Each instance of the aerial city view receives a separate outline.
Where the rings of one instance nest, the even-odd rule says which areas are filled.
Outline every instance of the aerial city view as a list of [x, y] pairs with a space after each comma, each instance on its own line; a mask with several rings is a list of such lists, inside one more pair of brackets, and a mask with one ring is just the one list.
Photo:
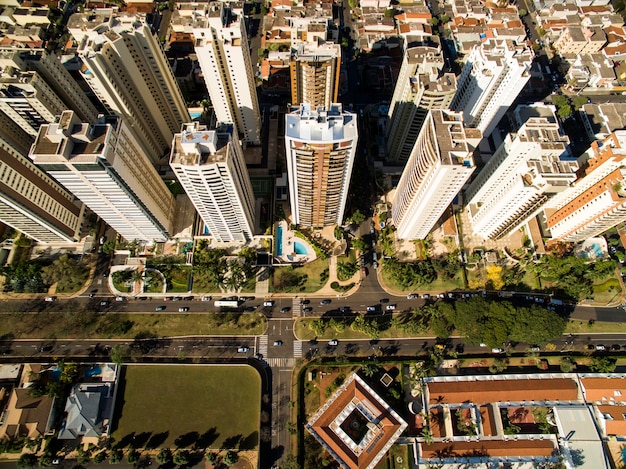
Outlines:
[[626, 468], [626, 60], [626, 12], [623, 0], [279, 0], [177, 2], [173, 0], [0, 0], [0, 469], [102, 469], [113, 464], [125, 469], [215, 469]]

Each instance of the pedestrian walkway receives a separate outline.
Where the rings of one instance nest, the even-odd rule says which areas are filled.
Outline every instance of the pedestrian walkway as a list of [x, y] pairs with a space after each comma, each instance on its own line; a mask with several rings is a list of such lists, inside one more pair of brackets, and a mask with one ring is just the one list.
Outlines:
[[269, 272], [267, 267], [261, 267], [257, 273], [256, 278], [255, 294], [259, 296], [263, 296], [264, 297], [268, 295], [269, 289]]
[[301, 358], [302, 356], [302, 350], [303, 342], [299, 340], [295, 340], [293, 344], [293, 350], [294, 358]]
[[292, 369], [295, 365], [295, 358], [269, 358], [265, 360], [271, 368], [287, 368]]
[[267, 355], [268, 351], [268, 335], [264, 335], [259, 337], [259, 346], [258, 353], [259, 353], [264, 356]]

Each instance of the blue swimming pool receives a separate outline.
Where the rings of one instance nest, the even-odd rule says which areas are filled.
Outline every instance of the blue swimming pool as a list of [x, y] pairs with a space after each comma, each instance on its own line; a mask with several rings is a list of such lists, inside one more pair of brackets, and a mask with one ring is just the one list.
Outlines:
[[276, 242], [275, 255], [278, 256], [282, 256], [283, 251], [282, 248], [282, 225], [278, 225], [277, 229], [276, 230]]
[[[603, 255], [602, 247], [598, 244], [594, 243], [589, 245], [590, 250], [593, 251], [594, 254], [596, 258], [601, 258]], [[581, 253], [581, 257], [585, 258], [589, 258], [589, 254], [584, 251]]]
[[308, 252], [306, 246], [301, 243], [297, 241], [294, 241], [293, 244], [294, 248], [294, 252], [299, 255], [304, 255], [308, 254]]
[[200, 112], [190, 112], [190, 116], [193, 120], [200, 119], [200, 118], [202, 115], [202, 113]]
[[87, 377], [91, 377], [100, 375], [102, 371], [102, 369], [100, 365], [96, 365], [85, 372], [85, 376]]

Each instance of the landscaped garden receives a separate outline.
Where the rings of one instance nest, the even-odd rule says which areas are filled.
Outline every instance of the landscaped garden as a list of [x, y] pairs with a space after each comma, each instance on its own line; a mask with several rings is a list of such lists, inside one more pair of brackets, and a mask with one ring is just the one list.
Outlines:
[[328, 275], [329, 263], [327, 259], [323, 259], [317, 258], [317, 259], [302, 266], [294, 267], [278, 267], [273, 269], [272, 282], [270, 287], [271, 291], [287, 293], [310, 293], [315, 292], [325, 285], [328, 280]]
[[112, 447], [119, 449], [130, 447], [137, 449], [184, 448], [193, 450], [220, 449], [230, 449], [240, 451], [257, 451], [259, 440], [259, 424], [261, 393], [260, 378], [253, 368], [245, 366], [152, 366], [132, 365], [124, 368], [120, 383], [116, 411], [112, 428]]

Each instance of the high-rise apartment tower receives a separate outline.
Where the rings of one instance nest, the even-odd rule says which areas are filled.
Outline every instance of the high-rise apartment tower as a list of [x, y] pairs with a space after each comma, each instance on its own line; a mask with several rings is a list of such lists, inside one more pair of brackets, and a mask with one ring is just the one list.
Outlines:
[[322, 106], [328, 109], [332, 104], [337, 102], [341, 64], [341, 45], [332, 43], [315, 44], [307, 43], [298, 43], [293, 50], [290, 63], [291, 93], [292, 105], [297, 106], [305, 102], [313, 108]]
[[307, 104], [302, 104], [298, 109], [286, 115], [285, 139], [290, 199], [293, 223], [313, 227], [321, 227], [342, 223], [358, 138], [356, 115], [343, 110], [341, 104], [333, 104], [327, 109], [323, 107], [313, 109]]
[[532, 50], [524, 44], [516, 45], [510, 40], [489, 39], [472, 49], [460, 75], [458, 79], [457, 91], [451, 103], [451, 109], [462, 112], [467, 126], [478, 129], [482, 132], [484, 137], [488, 137], [492, 132], [530, 78], [530, 70], [534, 54]]
[[165, 241], [170, 233], [175, 213], [175, 199], [122, 119], [117, 117], [103, 118], [95, 124], [82, 123], [72, 111], [66, 111], [60, 117], [58, 123], [42, 125], [30, 154], [32, 160], [77, 197], [95, 213], [127, 240], [154, 241]]
[[392, 218], [397, 230], [397, 236], [401, 239], [424, 239], [431, 231], [475, 169], [472, 149], [468, 144], [462, 114], [449, 111], [431, 110], [426, 118], [416, 141], [410, 157], [404, 169], [396, 190], [392, 210]]
[[195, 39], [195, 50], [218, 122], [233, 122], [242, 141], [255, 145], [260, 144], [261, 119], [247, 35], [241, 3], [231, 2], [212, 1], [208, 3], [181, 5], [172, 23], [172, 30], [177, 31], [192, 32]]
[[232, 125], [221, 129], [209, 130], [197, 123], [184, 124], [181, 133], [175, 135], [171, 153], [170, 165], [212, 236], [218, 241], [225, 242], [239, 241], [246, 242], [252, 238], [253, 232], [255, 200], [242, 149], [237, 138], [232, 138]]
[[157, 164], [164, 156], [168, 156], [173, 135], [180, 130], [181, 123], [190, 121], [186, 105], [179, 87], [158, 40], [154, 35], [143, 14], [118, 13], [115, 9], [98, 9], [85, 13], [74, 13], [68, 21], [68, 29], [78, 43], [78, 53], [84, 63], [83, 76], [103, 105], [113, 113], [122, 117], [135, 134], [145, 153], [153, 164]]

